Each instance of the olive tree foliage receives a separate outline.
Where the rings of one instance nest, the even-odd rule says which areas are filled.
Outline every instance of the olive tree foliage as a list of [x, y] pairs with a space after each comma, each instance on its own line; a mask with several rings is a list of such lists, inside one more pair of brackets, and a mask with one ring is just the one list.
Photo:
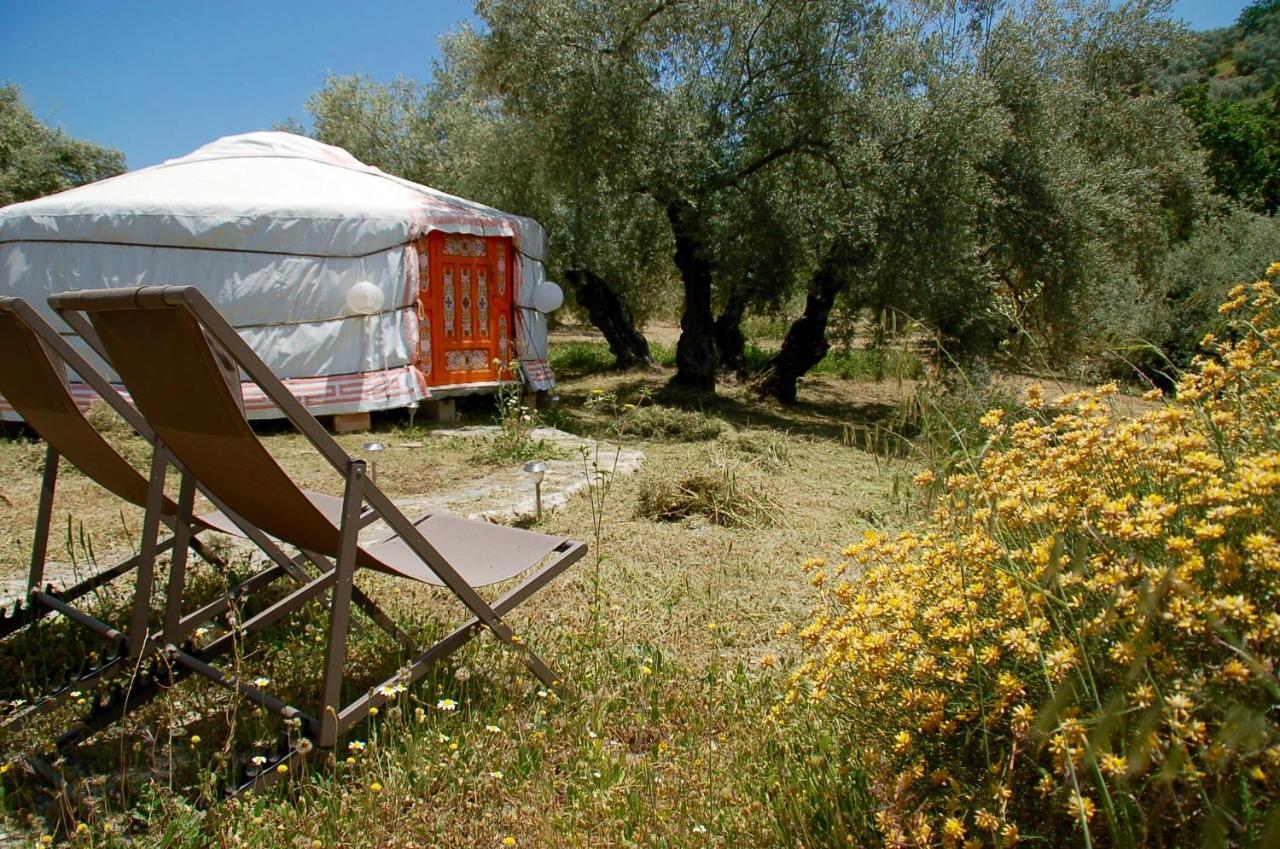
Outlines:
[[485, 40], [472, 30], [464, 29], [445, 42], [445, 61], [436, 70], [431, 106], [439, 124], [450, 167], [466, 174], [464, 194], [537, 219], [549, 232], [549, 273], [564, 283], [570, 294], [606, 338], [620, 368], [651, 363], [648, 343], [637, 325], [662, 306], [665, 286], [651, 284], [670, 278], [669, 247], [659, 211], [647, 197], [620, 191], [613, 174], [599, 168], [565, 172], [548, 148], [557, 141], [546, 125], [508, 109], [477, 78], [484, 70]]
[[996, 21], [976, 57], [975, 72], [995, 87], [997, 104], [1007, 117], [1009, 130], [983, 168], [994, 185], [993, 203], [985, 212], [978, 238], [986, 272], [997, 287], [1006, 317], [1059, 352], [1120, 336], [1136, 328], [1157, 281], [1159, 262], [1172, 244], [1185, 237], [1207, 207], [1208, 183], [1193, 128], [1170, 96], [1149, 93], [1142, 84], [1145, 69], [1175, 46], [1180, 32], [1159, 14], [1164, 6], [1143, 1], [1119, 4], [1039, 5]]
[[37, 198], [122, 173], [125, 169], [125, 158], [122, 152], [70, 137], [60, 129], [47, 126], [38, 119], [22, 101], [20, 88], [15, 85], [0, 86], [0, 206]]
[[479, 87], [537, 136], [550, 181], [576, 187], [608, 184], [618, 198], [647, 197], [665, 218], [685, 300], [675, 382], [711, 390], [718, 358], [734, 352], [733, 323], [745, 303], [779, 302], [797, 286], [805, 287], [805, 309], [754, 386], [762, 394], [792, 401], [797, 379], [826, 354], [826, 323], [835, 300], [902, 311], [927, 323], [960, 358], [988, 354], [1000, 343], [1032, 338], [1059, 354], [1116, 338], [1141, 323], [1161, 255], [1186, 233], [1205, 202], [1204, 166], [1189, 125], [1171, 98], [1142, 89], [1143, 73], [1180, 37], [1156, 3], [1085, 2], [715, 3], [492, 0], [478, 6], [488, 28], [480, 41]]
[[895, 4], [889, 33], [895, 48], [878, 53], [910, 86], [855, 92], [860, 108], [845, 111], [843, 156], [829, 158], [839, 184], [857, 185], [856, 203], [863, 216], [857, 237], [834, 243], [843, 255], [815, 266], [804, 313], [755, 384], [758, 392], [786, 401], [795, 399], [796, 379], [826, 354], [825, 319], [837, 297], [846, 307], [895, 310], [926, 325], [960, 363], [1029, 341], [1060, 356], [1141, 327], [1161, 258], [1201, 211], [1205, 200], [1203, 165], [1188, 123], [1168, 96], [1146, 94], [1138, 87], [1144, 68], [1179, 36], [1150, 3], [920, 3]]
[[1280, 219], [1238, 207], [1228, 207], [1201, 223], [1187, 240], [1178, 245], [1163, 258], [1158, 276], [1160, 284], [1143, 337], [1146, 344], [1129, 358], [1161, 385], [1172, 386], [1178, 370], [1187, 368], [1197, 354], [1204, 353], [1200, 345], [1206, 334], [1215, 333], [1221, 336], [1230, 332], [1229, 326], [1217, 309], [1234, 285], [1254, 281], [1280, 254]]
[[793, 305], [795, 292], [803, 290], [818, 253], [842, 229], [837, 218], [839, 190], [821, 190], [830, 169], [809, 157], [792, 156], [772, 165], [744, 184], [725, 191], [716, 204], [709, 221], [711, 250], [715, 260], [714, 284], [716, 295], [715, 343], [719, 369], [747, 378], [746, 338], [741, 328], [748, 310], [755, 314], [783, 314]]
[[745, 368], [740, 321], [746, 310], [782, 309], [803, 291], [804, 309], [753, 386], [761, 394], [793, 401], [798, 379], [827, 353], [826, 325], [834, 303], [899, 311], [929, 326], [961, 361], [1033, 339], [1060, 354], [1115, 341], [1147, 321], [1161, 259], [1204, 210], [1207, 180], [1191, 126], [1168, 94], [1150, 92], [1142, 77], [1181, 37], [1158, 3], [1030, 0], [815, 0], [806, 4], [764, 0], [484, 0], [476, 6], [483, 26], [450, 37], [430, 86], [335, 78], [310, 102], [318, 134], [389, 170], [539, 219], [552, 234], [552, 268], [605, 333], [622, 365], [648, 358], [633, 318], [675, 281], [684, 301], [674, 383], [711, 391], [718, 366]]
[[[434, 185], [439, 176], [442, 151], [428, 106], [429, 89], [415, 80], [400, 77], [388, 83], [380, 83], [368, 77], [330, 75], [322, 88], [308, 98], [306, 109], [311, 114], [314, 136], [321, 141], [344, 148], [362, 161], [376, 166], [389, 173], [415, 181]], [[281, 128], [302, 134], [304, 128], [294, 122], [287, 122]]]

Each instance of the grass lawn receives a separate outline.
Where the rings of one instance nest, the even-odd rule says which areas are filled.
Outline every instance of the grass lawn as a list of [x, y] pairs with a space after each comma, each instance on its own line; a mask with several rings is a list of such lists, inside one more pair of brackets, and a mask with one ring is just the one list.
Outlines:
[[[559, 702], [488, 638], [473, 644], [330, 753], [315, 751], [293, 780], [267, 793], [209, 806], [210, 779], [239, 754], [276, 738], [280, 724], [192, 680], [81, 747], [64, 766], [72, 785], [61, 804], [17, 761], [85, 709], [71, 704], [34, 727], [0, 738], [0, 763], [15, 763], [0, 781], [1, 830], [30, 837], [53, 831], [89, 843], [182, 846], [504, 846], [646, 846], [827, 844], [861, 832], [852, 800], [833, 792], [846, 778], [836, 745], [811, 758], [821, 726], [775, 726], [768, 713], [783, 691], [793, 641], [777, 636], [778, 628], [803, 620], [815, 594], [797, 566], [809, 556], [834, 556], [866, 528], [897, 528], [909, 520], [909, 464], [864, 449], [849, 432], [885, 420], [911, 384], [897, 381], [858, 382], [821, 374], [807, 379], [794, 409], [760, 404], [732, 386], [707, 407], [682, 413], [700, 427], [659, 424], [628, 440], [646, 453], [641, 473], [613, 481], [604, 502], [597, 545], [590, 499], [583, 493], [544, 519], [542, 529], [591, 542], [593, 553], [510, 617], [513, 625], [569, 683], [573, 695]], [[324, 605], [312, 604], [305, 616], [245, 645], [234, 663], [301, 706], [312, 703], [323, 643]], [[73, 473], [61, 480], [56, 514], [79, 559], [89, 547], [104, 564], [129, 550], [142, 519]], [[43, 451], [35, 442], [0, 439], [0, 569], [23, 573]], [[458, 440], [430, 440], [381, 463], [381, 483], [394, 497], [460, 487], [488, 470], [475, 462], [477, 447]], [[730, 526], [697, 514], [671, 522], [645, 518], [640, 507], [708, 468], [731, 478], [738, 496], [760, 506], [754, 520]], [[597, 388], [631, 401], [647, 389], [674, 406], [687, 399], [662, 397], [665, 370], [650, 373], [569, 375], [545, 416], [566, 429], [589, 433], [608, 424], [584, 404]], [[361, 574], [360, 582], [424, 640], [460, 620], [460, 607], [429, 588]], [[0, 699], [18, 698], [20, 685], [63, 654], [80, 652], [52, 621], [35, 636], [0, 646]], [[267, 435], [268, 446], [308, 487], [337, 493], [338, 480], [296, 434]], [[358, 680], [394, 670], [400, 658], [387, 639], [361, 626], [348, 665]], [[380, 438], [392, 445], [419, 437], [386, 422]], [[132, 457], [146, 457], [141, 444], [117, 433], [113, 436]], [[202, 586], [215, 594], [225, 577], [205, 573]], [[51, 557], [69, 559], [57, 535]], [[339, 437], [349, 450], [368, 437]]]

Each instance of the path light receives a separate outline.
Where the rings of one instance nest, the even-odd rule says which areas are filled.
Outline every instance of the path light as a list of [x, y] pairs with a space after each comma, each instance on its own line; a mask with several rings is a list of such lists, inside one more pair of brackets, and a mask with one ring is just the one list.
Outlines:
[[385, 300], [383, 291], [377, 286], [368, 280], [358, 282], [349, 289], [346, 296], [346, 307], [348, 315], [363, 316], [374, 315], [381, 311]]
[[409, 415], [409, 428], [412, 432], [414, 425], [414, 418], [416, 413], [420, 406], [418, 401], [415, 400], [406, 405]]
[[368, 454], [374, 455], [371, 461], [371, 479], [376, 485], [377, 481], [377, 462], [376, 455], [385, 450], [384, 444], [376, 441], [370, 441], [362, 444], [361, 450]]
[[534, 288], [530, 299], [532, 308], [543, 315], [548, 314], [558, 309], [563, 305], [564, 295], [562, 288], [556, 283], [549, 281], [543, 281]]
[[541, 486], [547, 469], [547, 464], [543, 461], [528, 461], [523, 467], [523, 471], [529, 476], [535, 487], [536, 520], [540, 522], [542, 518]]

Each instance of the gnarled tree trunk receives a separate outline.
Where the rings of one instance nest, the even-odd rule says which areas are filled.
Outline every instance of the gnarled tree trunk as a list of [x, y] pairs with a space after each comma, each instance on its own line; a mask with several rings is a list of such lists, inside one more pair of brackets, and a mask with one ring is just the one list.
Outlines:
[[674, 262], [682, 277], [684, 293], [684, 308], [681, 319], [681, 333], [676, 350], [676, 374], [671, 378], [670, 384], [714, 393], [717, 361], [712, 296], [713, 265], [709, 257], [698, 210], [686, 200], [676, 199], [667, 202], [666, 211], [675, 244]]
[[730, 294], [720, 315], [715, 321], [715, 338], [720, 368], [737, 374], [741, 378], [747, 374], [747, 363], [745, 355], [745, 337], [740, 326], [746, 309], [746, 298], [738, 292]]
[[565, 278], [577, 301], [587, 312], [589, 320], [604, 336], [615, 358], [617, 369], [627, 369], [639, 366], [651, 367], [653, 363], [647, 340], [636, 327], [633, 315], [614, 289], [602, 278], [589, 269], [575, 268], [565, 271]]
[[752, 391], [762, 397], [772, 397], [783, 403], [795, 403], [797, 395], [797, 380], [825, 357], [830, 347], [826, 337], [827, 323], [836, 298], [852, 278], [849, 266], [860, 264], [870, 256], [870, 245], [856, 248], [839, 239], [828, 250], [814, 272], [809, 283], [804, 312], [790, 327], [780, 349], [767, 363], [752, 383]]

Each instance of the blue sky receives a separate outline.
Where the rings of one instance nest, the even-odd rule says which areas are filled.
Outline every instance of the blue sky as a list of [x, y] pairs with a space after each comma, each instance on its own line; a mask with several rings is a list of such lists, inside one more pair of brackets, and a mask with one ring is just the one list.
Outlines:
[[[271, 127], [287, 117], [305, 118], [304, 101], [323, 84], [326, 74], [364, 73], [383, 81], [402, 75], [425, 79], [438, 52], [438, 37], [471, 16], [471, 0], [422, 0], [399, 3], [274, 0], [216, 0], [212, 2], [139, 0], [0, 0], [0, 81], [21, 84], [27, 103], [40, 118], [63, 127], [71, 135], [123, 149], [131, 168], [144, 167], [183, 154], [219, 136]], [[1173, 13], [1198, 30], [1232, 23], [1247, 0], [1175, 0]]]

